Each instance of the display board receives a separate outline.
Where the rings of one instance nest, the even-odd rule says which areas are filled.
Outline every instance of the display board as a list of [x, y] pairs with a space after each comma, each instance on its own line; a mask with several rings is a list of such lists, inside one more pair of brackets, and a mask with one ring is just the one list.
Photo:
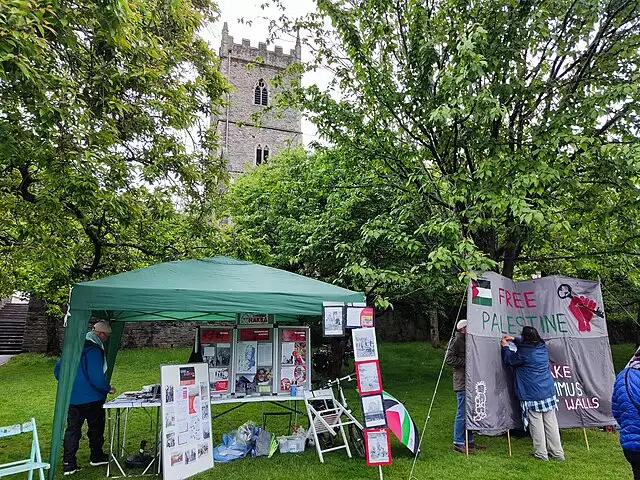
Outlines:
[[239, 327], [235, 332], [236, 351], [237, 355], [234, 363], [235, 387], [234, 391], [236, 395], [251, 395], [255, 394], [268, 395], [276, 393], [273, 370], [275, 349], [274, 344], [274, 329], [269, 326], [262, 327]]
[[277, 341], [277, 372], [278, 388], [277, 393], [283, 394], [291, 391], [291, 386], [302, 387], [306, 390], [310, 390], [311, 382], [310, 341], [310, 332], [309, 327], [281, 327], [276, 329]]
[[[389, 429], [387, 427], [387, 417], [379, 360], [375, 327], [362, 326], [351, 329], [354, 353], [357, 387], [360, 397], [363, 420], [367, 465], [374, 466], [388, 465], [392, 463]], [[358, 311], [358, 321], [364, 320], [360, 325], [370, 325], [374, 324], [373, 315], [373, 309], [364, 308]]]
[[162, 455], [164, 480], [182, 480], [214, 467], [211, 429], [210, 392], [208, 365], [204, 363], [197, 364], [161, 365], [161, 381]]
[[233, 350], [233, 328], [207, 327], [201, 327], [199, 330], [203, 361], [208, 364], [210, 388], [212, 395], [217, 395], [231, 392], [232, 368]]

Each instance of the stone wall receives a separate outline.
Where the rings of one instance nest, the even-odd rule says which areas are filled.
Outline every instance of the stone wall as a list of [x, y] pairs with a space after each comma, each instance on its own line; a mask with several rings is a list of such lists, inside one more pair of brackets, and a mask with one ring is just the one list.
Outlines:
[[23, 351], [30, 352], [46, 353], [50, 351], [49, 346], [56, 343], [61, 344], [59, 341], [57, 325], [50, 325], [49, 319], [46, 312], [46, 307], [43, 301], [34, 296], [32, 296], [29, 302], [29, 307], [23, 341]]
[[201, 322], [177, 321], [165, 321], [163, 322], [145, 322], [129, 323], [125, 325], [121, 345], [123, 348], [144, 347], [184, 347], [194, 345], [196, 327], [204, 324]]

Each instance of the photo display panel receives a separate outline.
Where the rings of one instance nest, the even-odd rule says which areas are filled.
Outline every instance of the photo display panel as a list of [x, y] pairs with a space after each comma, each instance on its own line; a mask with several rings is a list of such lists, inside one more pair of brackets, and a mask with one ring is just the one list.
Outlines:
[[279, 327], [278, 332], [279, 347], [277, 357], [279, 373], [278, 378], [279, 382], [278, 389], [278, 393], [283, 394], [291, 391], [291, 386], [303, 387], [309, 390], [311, 383], [310, 373], [311, 368], [309, 359], [310, 351], [310, 333], [308, 327]]
[[251, 395], [255, 394], [266, 395], [276, 393], [274, 380], [275, 376], [274, 365], [275, 340], [274, 329], [267, 326], [262, 327], [240, 327], [237, 331], [237, 355], [235, 363], [235, 395]]
[[214, 467], [211, 431], [210, 386], [207, 364], [203, 363], [161, 366], [161, 403], [163, 480], [182, 480]]
[[202, 352], [203, 362], [208, 364], [210, 387], [212, 395], [217, 395], [231, 392], [232, 365], [233, 350], [233, 329], [229, 327], [222, 328], [218, 327], [200, 327], [200, 347]]

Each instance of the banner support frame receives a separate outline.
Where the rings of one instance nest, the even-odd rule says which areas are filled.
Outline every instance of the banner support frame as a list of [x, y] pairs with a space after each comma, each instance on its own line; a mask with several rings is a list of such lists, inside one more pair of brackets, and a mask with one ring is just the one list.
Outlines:
[[465, 428], [465, 443], [466, 453], [467, 461], [469, 458], [469, 444], [468, 429]]
[[584, 440], [585, 438], [586, 447], [587, 451], [590, 451], [590, 448], [587, 436], [586, 428], [584, 427], [583, 426]]
[[507, 429], [508, 448], [509, 457], [512, 457], [512, 449], [510, 433], [510, 429]]

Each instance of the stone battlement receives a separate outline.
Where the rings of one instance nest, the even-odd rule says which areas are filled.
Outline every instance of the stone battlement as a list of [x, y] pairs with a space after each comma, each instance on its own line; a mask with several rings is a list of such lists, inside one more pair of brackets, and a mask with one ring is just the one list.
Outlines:
[[219, 54], [221, 59], [231, 58], [253, 62], [258, 58], [262, 58], [262, 63], [282, 68], [286, 68], [292, 63], [301, 59], [301, 47], [299, 37], [297, 40], [295, 49], [290, 49], [288, 54], [284, 53], [282, 46], [275, 46], [274, 50], [268, 50], [266, 43], [260, 41], [257, 47], [251, 45], [250, 39], [243, 39], [240, 44], [234, 43], [234, 37], [229, 35], [227, 23], [225, 21], [222, 33], [222, 39]]

